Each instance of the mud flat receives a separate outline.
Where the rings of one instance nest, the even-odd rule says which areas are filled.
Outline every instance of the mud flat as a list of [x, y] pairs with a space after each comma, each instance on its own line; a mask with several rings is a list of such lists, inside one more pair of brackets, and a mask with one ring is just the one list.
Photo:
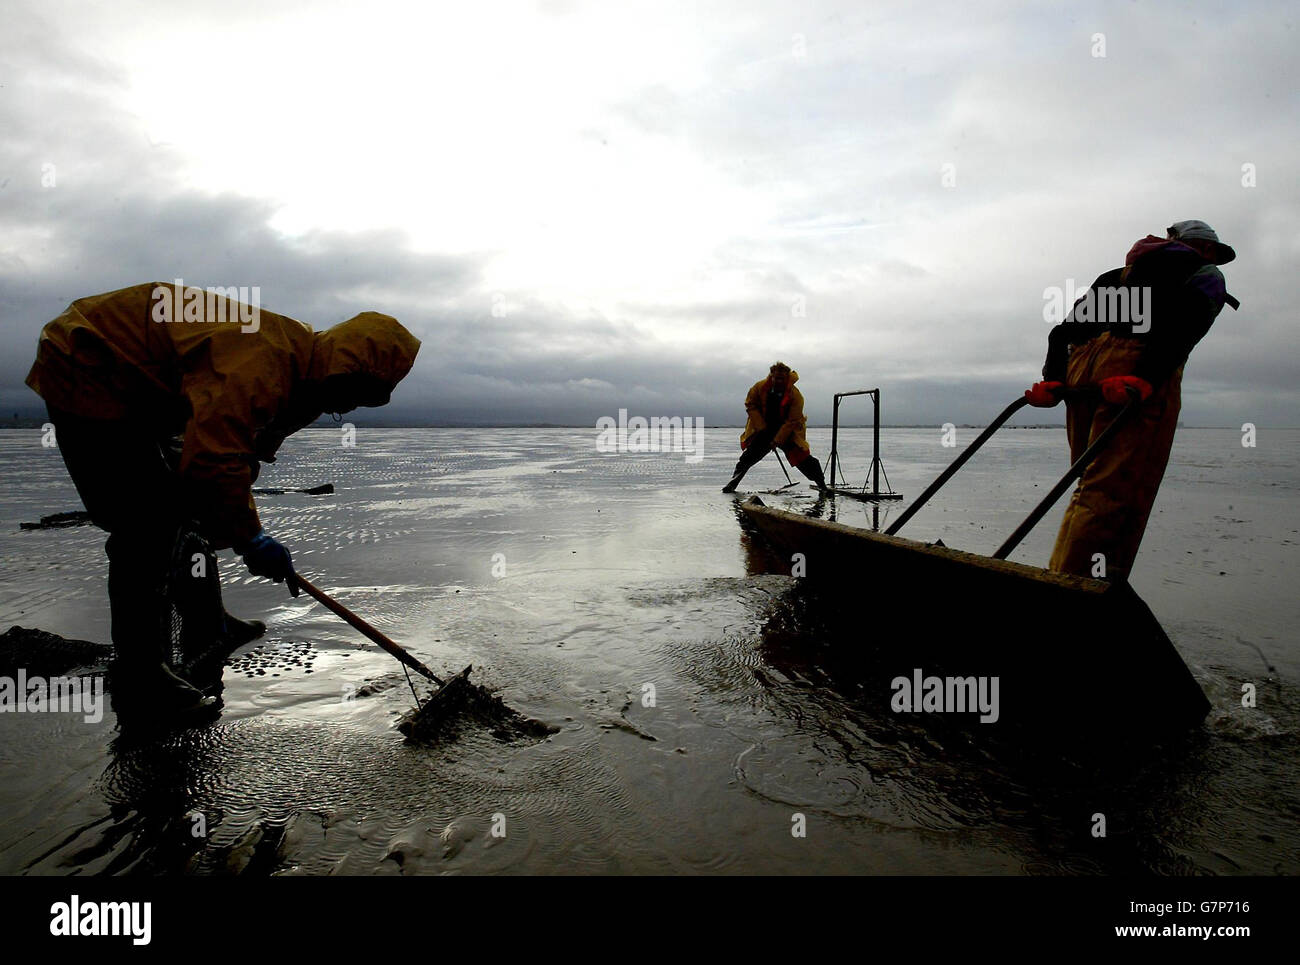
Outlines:
[[[435, 743], [409, 742], [396, 726], [414, 703], [400, 667], [318, 605], [251, 578], [225, 553], [221, 576], [231, 612], [268, 621], [268, 635], [235, 653], [223, 676], [223, 712], [212, 722], [141, 741], [120, 731], [111, 711], [97, 724], [64, 714], [0, 714], [0, 871], [11, 873], [379, 874], [612, 872], [1157, 873], [1300, 873], [1300, 654], [1295, 641], [1300, 432], [1243, 455], [1238, 432], [1181, 431], [1133, 580], [1212, 704], [1204, 724], [1150, 752], [1081, 763], [977, 738], [936, 714], [896, 714], [878, 671], [872, 614], [891, 612], [921, 633], [947, 600], [940, 585], [902, 596], [874, 586], [870, 572], [836, 598], [807, 593], [739, 523], [733, 500], [718, 492], [735, 458], [735, 430], [710, 430], [701, 464], [667, 454], [599, 454], [593, 430], [367, 430], [345, 451], [329, 433], [300, 433], [258, 482], [277, 489], [328, 478], [336, 492], [327, 498], [287, 492], [260, 502], [264, 521], [313, 580], [446, 676], [473, 663], [473, 680], [538, 729], [517, 734], [470, 715]], [[78, 505], [57, 453], [39, 448], [24, 430], [0, 431], [0, 470], [8, 484], [0, 515], [0, 629], [35, 626], [91, 647], [3, 650], [11, 669], [92, 667], [109, 635], [101, 532], [86, 526], [23, 532], [18, 523]], [[996, 439], [907, 528], [912, 538], [988, 554], [1065, 466], [1063, 439], [1043, 430]], [[930, 430], [886, 430], [881, 445], [892, 485], [915, 496], [951, 456]], [[1059, 511], [1013, 555], [1021, 563], [1046, 559]], [[869, 430], [841, 442], [851, 477], [864, 475]], [[786, 482], [775, 464], [756, 467], [745, 485], [770, 490]], [[838, 521], [870, 526], [872, 508], [856, 502], [835, 510]], [[1098, 845], [1087, 817], [1100, 810], [1121, 833]], [[803, 492], [768, 502], [807, 511], [813, 500]], [[791, 837], [793, 814], [807, 818], [808, 837]], [[830, 433], [813, 430], [809, 441], [824, 454]], [[1243, 686], [1255, 688], [1255, 707], [1242, 706]]]

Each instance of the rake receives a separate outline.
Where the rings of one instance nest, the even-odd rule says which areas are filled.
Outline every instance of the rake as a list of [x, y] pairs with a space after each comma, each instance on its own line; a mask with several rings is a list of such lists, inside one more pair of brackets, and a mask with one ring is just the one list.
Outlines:
[[348, 608], [317, 587], [300, 573], [294, 575], [298, 585], [317, 601], [400, 661], [404, 665], [437, 685], [437, 689], [422, 703], [407, 672], [407, 677], [417, 708], [398, 728], [404, 730], [418, 719], [422, 720], [445, 712], [457, 695], [464, 695], [469, 686], [468, 678], [472, 664], [448, 679], [441, 678], [408, 651]]

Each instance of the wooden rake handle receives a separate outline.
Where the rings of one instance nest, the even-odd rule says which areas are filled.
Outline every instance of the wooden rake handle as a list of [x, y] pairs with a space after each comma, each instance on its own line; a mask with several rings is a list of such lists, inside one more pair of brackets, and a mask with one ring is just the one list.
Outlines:
[[295, 578], [299, 586], [320, 603], [404, 664], [440, 686], [444, 685], [444, 681], [404, 648], [359, 616], [317, 587], [300, 573], [296, 573]]

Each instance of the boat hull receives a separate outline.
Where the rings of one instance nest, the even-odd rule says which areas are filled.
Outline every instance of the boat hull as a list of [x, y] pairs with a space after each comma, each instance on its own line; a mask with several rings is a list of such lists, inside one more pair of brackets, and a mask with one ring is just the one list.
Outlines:
[[1083, 578], [817, 519], [769, 507], [755, 497], [741, 504], [742, 520], [775, 551], [765, 569], [798, 576], [822, 592], [823, 605], [839, 608], [841, 620], [858, 621], [871, 651], [876, 696], [883, 685], [932, 676], [998, 680], [998, 728], [1029, 728], [1047, 733], [1081, 736], [1122, 733], [1157, 734], [1184, 731], [1201, 723], [1210, 709], [1209, 701], [1154, 615], [1128, 584]]

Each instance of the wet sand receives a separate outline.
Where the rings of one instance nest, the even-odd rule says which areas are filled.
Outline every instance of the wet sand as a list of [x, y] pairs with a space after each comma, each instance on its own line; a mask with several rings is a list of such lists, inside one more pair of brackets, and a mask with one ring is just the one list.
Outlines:
[[[471, 726], [432, 746], [408, 744], [394, 726], [413, 701], [399, 665], [321, 607], [249, 576], [228, 553], [221, 564], [227, 608], [269, 622], [268, 636], [238, 651], [224, 673], [224, 710], [214, 723], [143, 741], [119, 734], [111, 712], [95, 725], [64, 714], [0, 714], [0, 870], [8, 873], [191, 872], [402, 874], [460, 872], [1272, 873], [1300, 871], [1300, 652], [1295, 639], [1300, 432], [1262, 432], [1258, 449], [1243, 450], [1233, 430], [1183, 430], [1133, 578], [1215, 706], [1204, 727], [1170, 746], [1080, 764], [971, 737], [968, 732], [889, 712], [888, 697], [868, 689], [870, 640], [871, 613], [904, 606], [922, 628], [971, 614], [943, 614], [941, 587], [899, 592], [867, 572], [852, 600], [813, 599], [790, 578], [761, 572], [769, 561], [739, 527], [731, 498], [718, 492], [734, 461], [737, 430], [710, 430], [703, 464], [689, 464], [682, 454], [599, 454], [594, 430], [360, 430], [353, 450], [327, 430], [299, 433], [258, 481], [259, 488], [335, 484], [333, 496], [288, 494], [258, 499], [267, 528], [289, 546], [300, 569], [442, 674], [474, 663], [474, 679], [555, 733], [521, 738]], [[88, 527], [22, 532], [18, 523], [80, 506], [56, 451], [40, 449], [38, 431], [0, 431], [0, 467], [8, 483], [0, 519], [0, 631], [15, 623], [106, 644], [108, 620], [101, 532]], [[1060, 431], [1004, 431], [905, 529], [904, 535], [990, 553], [1067, 465]], [[914, 497], [953, 456], [934, 430], [886, 430], [881, 444], [890, 483]], [[1034, 564], [1047, 559], [1060, 508], [1012, 556]], [[865, 475], [870, 431], [849, 430], [843, 456], [855, 483]], [[750, 473], [742, 490], [772, 489], [786, 482], [771, 459]], [[840, 520], [870, 526], [870, 506], [840, 502]], [[1107, 812], [1110, 836], [1091, 838], [1089, 815]], [[1240, 707], [1242, 682], [1258, 686], [1259, 708]], [[824, 457], [830, 432], [812, 430], [813, 451]], [[768, 498], [774, 505], [809, 506], [802, 495]], [[807, 837], [790, 835], [795, 814], [806, 820]]]

